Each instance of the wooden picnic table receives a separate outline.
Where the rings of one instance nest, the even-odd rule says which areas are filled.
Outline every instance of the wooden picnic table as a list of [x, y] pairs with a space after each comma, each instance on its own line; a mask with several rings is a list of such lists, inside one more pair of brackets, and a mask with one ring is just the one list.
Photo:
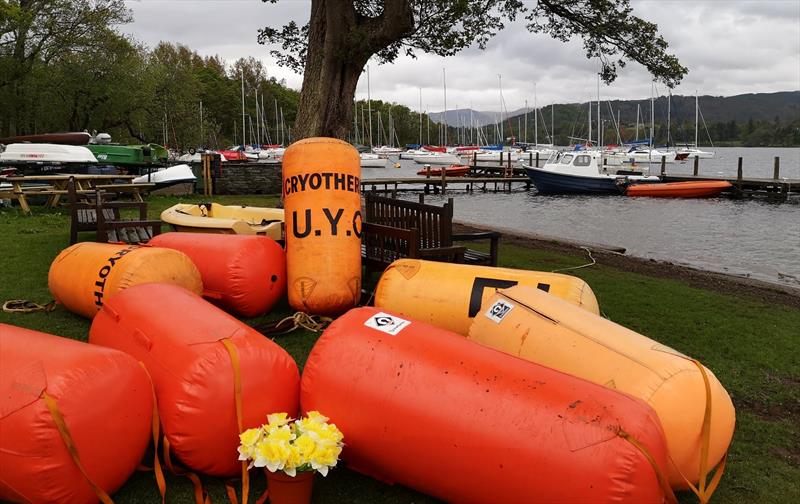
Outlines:
[[[30, 214], [31, 212], [26, 196], [39, 195], [48, 195], [46, 207], [56, 207], [62, 195], [67, 195], [67, 185], [71, 177], [74, 179], [76, 192], [80, 194], [89, 194], [99, 190], [120, 193], [130, 193], [134, 201], [143, 202], [141, 192], [155, 187], [153, 183], [133, 184], [134, 175], [72, 174], [54, 174], [52, 175], [13, 176], [0, 177], [0, 182], [7, 182], [11, 184], [11, 189], [0, 190], [0, 198], [16, 199], [25, 214]], [[35, 186], [25, 186], [24, 183], [39, 183]], [[122, 181], [122, 183], [115, 183], [115, 181]]]

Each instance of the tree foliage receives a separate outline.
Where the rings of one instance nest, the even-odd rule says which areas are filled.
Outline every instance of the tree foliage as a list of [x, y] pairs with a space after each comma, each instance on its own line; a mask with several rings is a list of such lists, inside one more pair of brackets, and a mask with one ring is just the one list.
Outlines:
[[[599, 57], [602, 63], [602, 78], [611, 83], [616, 77], [618, 68], [624, 67], [627, 61], [634, 61], [643, 65], [656, 77], [672, 87], [678, 83], [687, 71], [674, 55], [667, 53], [668, 44], [658, 33], [656, 25], [634, 15], [629, 0], [540, 0], [532, 7], [520, 0], [354, 0], [350, 6], [355, 12], [356, 26], [351, 30], [347, 45], [340, 49], [342, 59], [368, 52], [382, 63], [393, 62], [401, 53], [415, 58], [417, 50], [442, 56], [451, 56], [472, 45], [484, 48], [490, 39], [505, 27], [505, 23], [524, 17], [528, 30], [533, 33], [543, 33], [565, 42], [576, 37], [582, 38], [587, 58]], [[270, 51], [280, 64], [301, 73], [304, 68], [308, 51], [308, 23], [302, 26], [293, 21], [281, 28], [265, 27], [259, 31], [258, 39], [260, 44], [276, 44], [281, 47]], [[385, 19], [402, 19], [393, 39], [379, 31]], [[278, 0], [261, 0], [272, 4]]]

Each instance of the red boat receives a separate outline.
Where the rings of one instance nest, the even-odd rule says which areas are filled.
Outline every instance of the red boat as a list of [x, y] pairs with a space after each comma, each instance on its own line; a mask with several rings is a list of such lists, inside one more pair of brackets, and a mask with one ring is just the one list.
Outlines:
[[422, 147], [423, 150], [431, 152], [442, 152], [442, 153], [446, 152], [446, 148], [445, 147], [435, 146], [426, 145]]
[[27, 143], [45, 143], [67, 145], [87, 145], [92, 137], [89, 133], [83, 132], [66, 132], [64, 133], [38, 134], [34, 135], [24, 135], [5, 138], [0, 138], [0, 144]]
[[[451, 166], [444, 168], [445, 176], [448, 177], [460, 177], [465, 176], [469, 173], [470, 167], [469, 165], [451, 165]], [[430, 168], [430, 171], [424, 169], [417, 172], [418, 175], [427, 175], [439, 177], [442, 175], [442, 168], [438, 167]]]
[[628, 186], [626, 193], [627, 196], [640, 196], [653, 197], [676, 198], [694, 198], [715, 197], [733, 185], [726, 181], [708, 181], [695, 181], [668, 183], [636, 184]]
[[217, 152], [223, 156], [224, 156], [227, 161], [247, 161], [247, 157], [243, 151], [231, 150], [218, 150]]

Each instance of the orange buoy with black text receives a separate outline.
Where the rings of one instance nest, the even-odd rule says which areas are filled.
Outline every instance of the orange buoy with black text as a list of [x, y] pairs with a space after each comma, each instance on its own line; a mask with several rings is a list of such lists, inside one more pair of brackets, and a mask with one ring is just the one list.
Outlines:
[[252, 317], [268, 312], [285, 293], [286, 287], [286, 263], [285, 252], [274, 240], [266, 236], [200, 233], [183, 233], [173, 232], [159, 235], [150, 240], [149, 245], [177, 250], [186, 254], [196, 265], [202, 277], [204, 297], [227, 311], [248, 317]]
[[[468, 339], [519, 357], [620, 391], [646, 401], [658, 413], [665, 435], [671, 461], [669, 472], [670, 482], [675, 488], [687, 488], [685, 478], [694, 484], [705, 477], [701, 468], [706, 467], [709, 471], [723, 459], [731, 442], [735, 423], [735, 410], [729, 395], [712, 372], [696, 361], [647, 337], [528, 286], [519, 285], [496, 292], [484, 305], [469, 330]], [[708, 454], [705, 461], [701, 460], [706, 442]]]
[[110, 296], [134, 285], [158, 282], [179, 285], [199, 295], [203, 289], [200, 273], [189, 257], [176, 250], [135, 245], [81, 242], [64, 249], [55, 259], [51, 265], [48, 276], [48, 286], [55, 299], [71, 311], [91, 319]]
[[0, 494], [1, 501], [36, 503], [91, 504], [113, 493], [122, 486], [138, 466], [151, 439], [153, 392], [146, 372], [138, 362], [123, 352], [0, 323]]
[[481, 305], [498, 289], [520, 284], [535, 287], [595, 314], [599, 313], [597, 299], [588, 284], [580, 278], [563, 274], [483, 266], [457, 264], [410, 259], [400, 259], [391, 264], [381, 276], [375, 292], [375, 306], [385, 308], [434, 325], [462, 334], [467, 335], [472, 318], [478, 313]]
[[360, 193], [360, 156], [354, 147], [341, 140], [320, 137], [301, 140], [287, 148], [283, 158], [282, 170], [286, 233], [286, 244], [289, 304], [296, 310], [314, 314], [337, 315], [356, 305], [361, 293], [361, 238], [362, 220]]
[[658, 481], [667, 464], [662, 428], [654, 411], [643, 401], [566, 374], [474, 344], [461, 335], [375, 308], [356, 308], [331, 323], [314, 346], [305, 365], [301, 385], [301, 404], [304, 411], [321, 410], [345, 433], [346, 441], [342, 456], [351, 468], [390, 483], [399, 483], [449, 502], [478, 503], [521, 503], [630, 502], [662, 503], [670, 488]]
[[121, 291], [106, 301], [93, 320], [89, 335], [91, 343], [126, 351], [144, 364], [152, 377], [157, 397], [159, 415], [168, 447], [180, 461], [193, 470], [215, 476], [230, 477], [241, 473], [237, 450], [240, 431], [263, 424], [268, 414], [279, 412], [295, 413], [298, 409], [299, 374], [296, 364], [285, 350], [244, 323], [186, 290], [171, 284], [145, 284]]

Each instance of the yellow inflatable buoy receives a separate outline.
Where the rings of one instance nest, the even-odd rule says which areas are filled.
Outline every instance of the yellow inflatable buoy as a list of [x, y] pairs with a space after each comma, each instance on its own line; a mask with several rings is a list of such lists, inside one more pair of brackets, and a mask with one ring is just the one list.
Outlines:
[[375, 292], [375, 305], [458, 333], [466, 336], [473, 317], [478, 313], [481, 306], [496, 290], [519, 284], [531, 286], [563, 299], [593, 313], [599, 313], [598, 303], [593, 292], [586, 282], [576, 277], [561, 274], [493, 267], [446, 263], [411, 259], [400, 259], [391, 264], [382, 274]]
[[[671, 461], [669, 477], [670, 483], [674, 488], [688, 488], [685, 478], [692, 483], [705, 479], [706, 473], [723, 459], [731, 442], [735, 423], [735, 411], [729, 395], [712, 372], [693, 359], [642, 335], [534, 288], [519, 285], [496, 292], [484, 305], [469, 330], [469, 339], [530, 361], [615, 389], [644, 400], [656, 411], [662, 424]], [[707, 447], [707, 455], [703, 462], [704, 442]]]

